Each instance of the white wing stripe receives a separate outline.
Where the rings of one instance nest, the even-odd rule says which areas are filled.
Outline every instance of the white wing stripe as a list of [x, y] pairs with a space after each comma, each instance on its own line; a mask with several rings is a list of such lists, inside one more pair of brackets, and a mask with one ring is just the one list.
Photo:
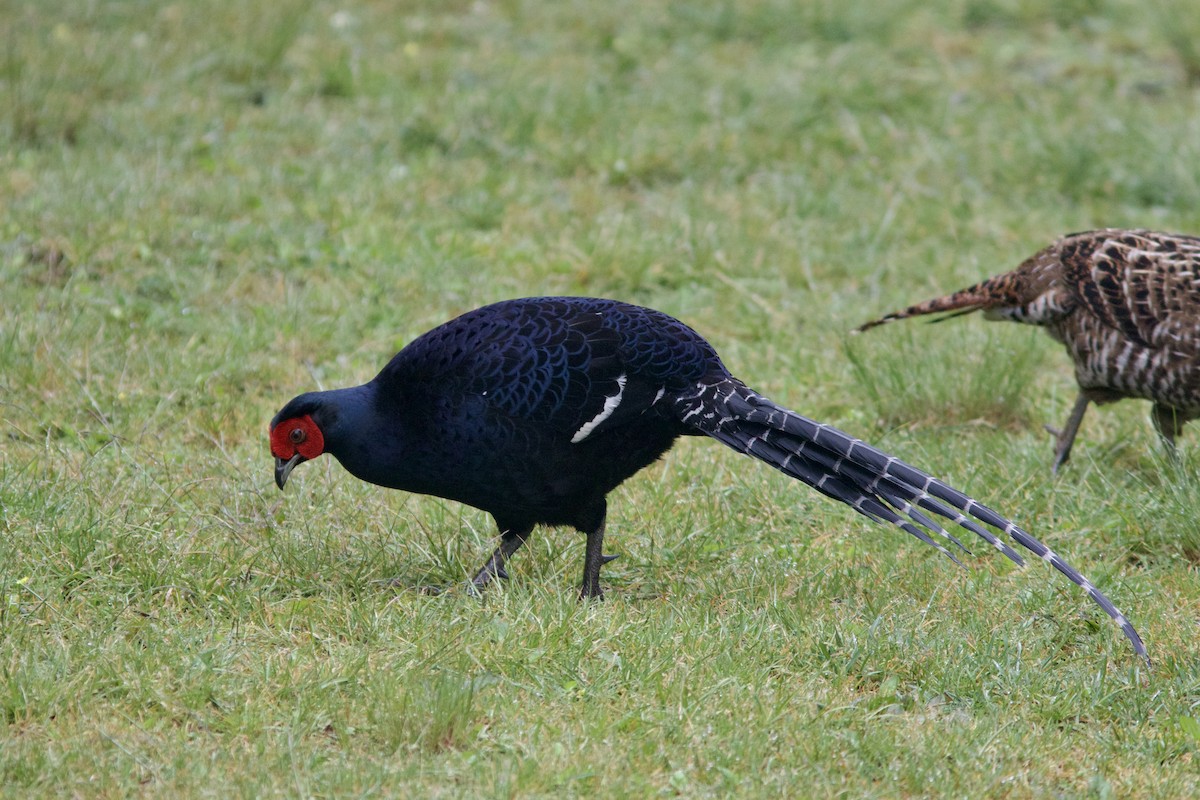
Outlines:
[[591, 420], [584, 424], [572, 437], [571, 443], [578, 443], [587, 438], [593, 430], [613, 414], [621, 402], [628, 375], [623, 373], [615, 379], [618, 385], [618, 390], [616, 394], [605, 398], [604, 405], [600, 412]]

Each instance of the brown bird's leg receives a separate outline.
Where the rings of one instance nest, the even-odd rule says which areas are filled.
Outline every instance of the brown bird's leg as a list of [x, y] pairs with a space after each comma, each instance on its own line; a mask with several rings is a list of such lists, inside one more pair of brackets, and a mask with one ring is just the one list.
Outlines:
[[1168, 455], [1173, 459], [1177, 458], [1177, 450], [1174, 439], [1182, 432], [1185, 420], [1177, 409], [1161, 403], [1155, 403], [1152, 408], [1152, 421], [1156, 430], [1160, 436]]
[[1052, 467], [1052, 472], [1056, 475], [1060, 467], [1069, 459], [1073, 442], [1088, 406], [1091, 401], [1085, 392], [1081, 392], [1063, 429], [1060, 431], [1048, 425], [1045, 426], [1046, 430], [1056, 437], [1055, 458]]
[[532, 526], [510, 530], [506, 530], [502, 533], [500, 544], [486, 563], [478, 571], [471, 580], [470, 587], [477, 592], [483, 589], [495, 578], [508, 579], [508, 575], [504, 568], [505, 563], [526, 541], [532, 530]]

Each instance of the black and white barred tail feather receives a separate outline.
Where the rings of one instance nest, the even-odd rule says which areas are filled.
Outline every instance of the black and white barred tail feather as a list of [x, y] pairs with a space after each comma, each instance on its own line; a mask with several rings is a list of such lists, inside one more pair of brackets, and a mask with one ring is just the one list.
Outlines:
[[920, 508], [974, 533], [1018, 565], [1025, 564], [1020, 555], [980, 523], [994, 527], [1077, 584], [1118, 625], [1139, 655], [1149, 663], [1146, 649], [1136, 629], [1102, 592], [1051, 549], [1009, 520], [970, 497], [914, 467], [828, 425], [812, 421], [759, 395], [734, 378], [698, 387], [698, 391], [677, 401], [682, 421], [738, 451], [757, 458], [834, 499], [845, 503], [874, 521], [891, 523], [961, 564], [957, 556], [926, 533], [930, 530], [965, 552], [970, 552], [952, 535]]

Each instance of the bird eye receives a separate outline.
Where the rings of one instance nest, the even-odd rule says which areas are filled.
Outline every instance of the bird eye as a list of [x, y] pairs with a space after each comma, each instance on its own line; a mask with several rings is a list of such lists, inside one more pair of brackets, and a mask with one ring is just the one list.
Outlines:
[[293, 428], [289, 435], [290, 441], [294, 444], [299, 444], [305, 441], [307, 437], [305, 431], [301, 428]]

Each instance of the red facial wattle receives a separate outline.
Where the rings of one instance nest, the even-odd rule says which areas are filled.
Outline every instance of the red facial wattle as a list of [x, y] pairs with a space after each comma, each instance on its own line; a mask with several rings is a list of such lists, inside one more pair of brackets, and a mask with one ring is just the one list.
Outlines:
[[307, 461], [323, 454], [324, 448], [323, 436], [319, 428], [309, 415], [290, 419], [281, 422], [270, 431], [270, 441], [272, 454], [277, 458], [288, 460], [297, 454]]

